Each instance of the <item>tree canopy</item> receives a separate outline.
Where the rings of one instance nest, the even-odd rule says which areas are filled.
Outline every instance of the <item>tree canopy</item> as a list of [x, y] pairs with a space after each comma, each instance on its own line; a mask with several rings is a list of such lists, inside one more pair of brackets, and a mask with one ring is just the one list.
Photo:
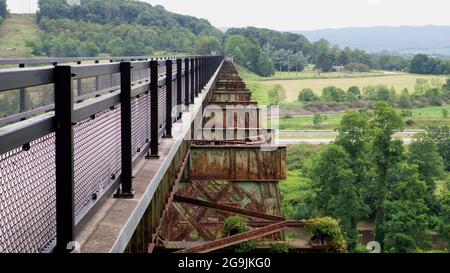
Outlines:
[[220, 41], [223, 36], [221, 32], [204, 19], [198, 19], [194, 17], [181, 15], [166, 11], [162, 6], [153, 6], [147, 3], [129, 0], [82, 0], [80, 5], [70, 5], [64, 0], [39, 0], [38, 23], [44, 34], [41, 39], [29, 42], [34, 54], [60, 57], [83, 56], [96, 56], [100, 54], [117, 55], [147, 55], [157, 51], [188, 53], [200, 53], [205, 54], [211, 51], [221, 51]]

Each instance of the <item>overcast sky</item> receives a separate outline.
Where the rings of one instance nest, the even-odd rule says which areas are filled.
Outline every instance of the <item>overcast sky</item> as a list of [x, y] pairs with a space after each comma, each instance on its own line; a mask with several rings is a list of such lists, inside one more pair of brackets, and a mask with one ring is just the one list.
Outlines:
[[[239, 27], [252, 26], [269, 28], [279, 30], [308, 30], [324, 28], [335, 28], [353, 26], [388, 26], [411, 25], [415, 26], [424, 25], [450, 25], [450, 0], [444, 0], [275, 0], [143, 0], [152, 4], [162, 4], [167, 10], [183, 14], [190, 15], [207, 19], [217, 27]], [[37, 0], [7, 0], [8, 7], [15, 13], [35, 11]]]

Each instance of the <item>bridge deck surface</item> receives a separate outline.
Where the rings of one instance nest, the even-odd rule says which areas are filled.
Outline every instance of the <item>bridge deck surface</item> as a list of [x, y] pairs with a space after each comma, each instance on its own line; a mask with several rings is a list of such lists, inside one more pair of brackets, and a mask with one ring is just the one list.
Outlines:
[[76, 240], [81, 245], [81, 252], [94, 253], [119, 253], [125, 250], [136, 228], [155, 194], [156, 190], [168, 168], [175, 154], [184, 140], [190, 134], [192, 121], [201, 113], [202, 104], [209, 92], [211, 92], [213, 82], [218, 72], [195, 99], [195, 103], [190, 105], [189, 110], [184, 112], [182, 118], [177, 122], [173, 124], [173, 138], [165, 138], [161, 140], [159, 149], [160, 153], [160, 159], [148, 159], [142, 158], [135, 167], [133, 171], [134, 178], [133, 185], [135, 191], [135, 195], [134, 199], [115, 199], [111, 196], [110, 198], [106, 199], [92, 218], [82, 229], [77, 235]]

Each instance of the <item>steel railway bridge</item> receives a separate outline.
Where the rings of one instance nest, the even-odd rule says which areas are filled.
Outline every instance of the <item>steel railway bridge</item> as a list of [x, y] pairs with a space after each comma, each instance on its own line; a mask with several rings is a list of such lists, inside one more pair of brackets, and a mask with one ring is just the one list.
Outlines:
[[[0, 252], [70, 252], [74, 250], [85, 252], [145, 252], [170, 251], [203, 253], [227, 248], [250, 239], [259, 239], [262, 245], [270, 241], [282, 242], [289, 228], [300, 229], [304, 227], [304, 222], [287, 221], [282, 217], [281, 197], [277, 182], [286, 177], [286, 147], [273, 145], [274, 130], [263, 128], [268, 118], [263, 109], [251, 100], [251, 94], [241, 79], [232, 61], [221, 56], [188, 56], [173, 58], [123, 57], [117, 58], [15, 59], [0, 60], [0, 108]], [[253, 229], [249, 232], [223, 238], [221, 232], [224, 220], [231, 215], [241, 215], [248, 218]], [[327, 245], [308, 241], [294, 247], [304, 249], [326, 249]]]

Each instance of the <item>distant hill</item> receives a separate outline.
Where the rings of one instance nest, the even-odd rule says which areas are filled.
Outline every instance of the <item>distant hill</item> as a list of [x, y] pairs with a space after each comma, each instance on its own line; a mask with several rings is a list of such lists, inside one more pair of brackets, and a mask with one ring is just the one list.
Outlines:
[[80, 5], [69, 5], [66, 0], [40, 0], [37, 21], [43, 33], [39, 38], [27, 43], [33, 50], [33, 54], [60, 57], [87, 56], [97, 56], [101, 54], [118, 56], [123, 55], [144, 55], [172, 53], [196, 54], [203, 54], [221, 50], [221, 40], [223, 33], [212, 25], [206, 20], [170, 12], [158, 5], [153, 6], [147, 3], [131, 0], [83, 0]]
[[341, 47], [360, 48], [371, 53], [376, 53], [385, 50], [396, 53], [413, 54], [420, 53], [450, 55], [450, 26], [422, 26], [418, 27], [410, 26], [402, 26], [398, 27], [357, 27], [334, 29], [324, 29], [313, 31], [292, 31], [295, 33], [302, 34], [313, 42], [323, 38]]
[[26, 46], [26, 40], [34, 39], [38, 38], [41, 33], [38, 26], [36, 22], [36, 16], [31, 14], [23, 15], [14, 14], [10, 14], [5, 20], [3, 24], [0, 27], [0, 58], [11, 58], [28, 57], [32, 57], [32, 49]]

